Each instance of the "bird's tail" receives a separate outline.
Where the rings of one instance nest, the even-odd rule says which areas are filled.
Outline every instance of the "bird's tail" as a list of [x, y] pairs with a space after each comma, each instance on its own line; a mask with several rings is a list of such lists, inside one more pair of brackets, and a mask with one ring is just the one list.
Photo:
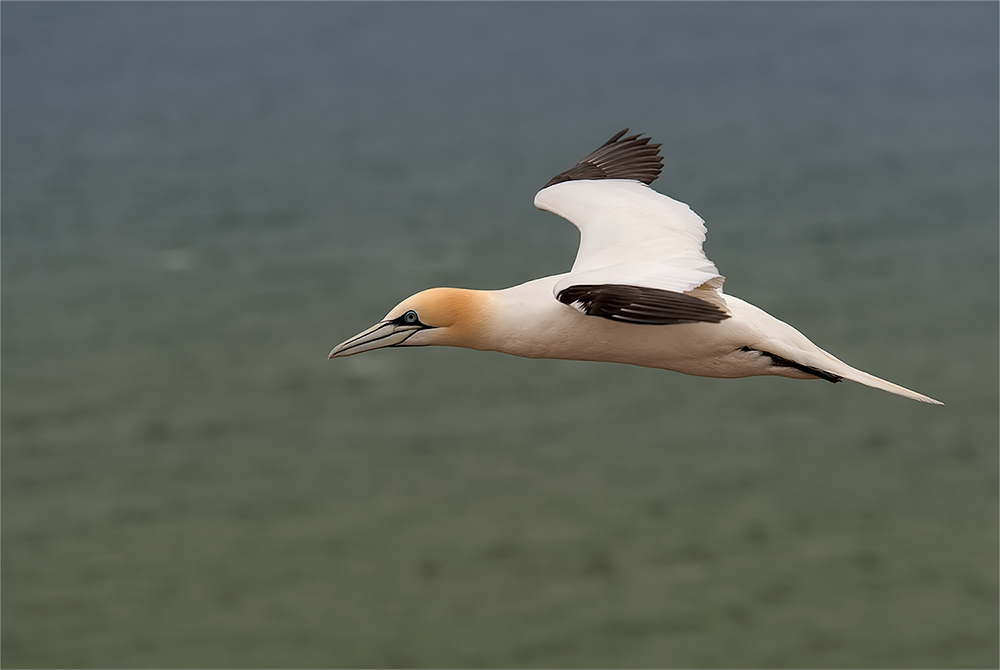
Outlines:
[[756, 325], [758, 333], [767, 334], [752, 347], [769, 354], [773, 361], [775, 353], [785, 361], [772, 368], [772, 373], [791, 377], [806, 378], [803, 374], [838, 382], [838, 378], [847, 379], [864, 385], [928, 404], [943, 405], [941, 402], [852, 367], [817, 346], [797, 330], [760, 309], [736, 298], [726, 296], [727, 306], [747, 322]]
[[943, 405], [944, 403], [901, 386], [882, 379], [852, 367], [827, 354], [836, 364], [822, 367], [828, 371], [841, 377], [867, 386], [925, 403], [936, 405]]

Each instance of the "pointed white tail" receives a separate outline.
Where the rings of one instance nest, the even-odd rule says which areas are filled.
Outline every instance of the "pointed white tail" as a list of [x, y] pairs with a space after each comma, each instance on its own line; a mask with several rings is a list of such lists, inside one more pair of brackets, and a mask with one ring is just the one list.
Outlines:
[[921, 402], [936, 405], [945, 404], [936, 400], [852, 367], [831, 356], [839, 365], [824, 366], [824, 368], [844, 378], [867, 386], [885, 391]]

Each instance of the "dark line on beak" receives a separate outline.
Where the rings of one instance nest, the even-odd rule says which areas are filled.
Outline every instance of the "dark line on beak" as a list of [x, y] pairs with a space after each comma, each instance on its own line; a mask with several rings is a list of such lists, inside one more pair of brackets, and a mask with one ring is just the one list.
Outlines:
[[397, 343], [386, 348], [394, 348], [402, 345], [414, 334], [419, 331], [425, 328], [418, 327], [408, 334], [406, 336], [404, 339]]
[[[351, 348], [353, 342], [354, 342], [366, 334], [362, 333], [342, 344], [341, 352]], [[372, 340], [365, 343], [375, 342], [395, 334], [396, 331], [390, 331], [388, 334]], [[377, 324], [378, 327], [382, 327], [386, 325], [390, 325], [392, 322], [388, 321], [384, 321]]]

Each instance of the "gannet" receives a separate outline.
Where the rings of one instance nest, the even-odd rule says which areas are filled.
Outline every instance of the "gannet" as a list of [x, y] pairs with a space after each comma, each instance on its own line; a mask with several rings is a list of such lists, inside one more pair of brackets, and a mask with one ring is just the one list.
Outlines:
[[441, 345], [501, 352], [523, 357], [613, 362], [670, 370], [696, 376], [731, 378], [766, 375], [837, 382], [846, 379], [925, 403], [943, 403], [849, 366], [811, 342], [797, 330], [755, 306], [723, 291], [724, 278], [702, 250], [707, 231], [703, 220], [688, 205], [661, 194], [649, 187], [663, 169], [658, 144], [625, 129], [566, 171], [555, 176], [535, 195], [534, 206], [567, 219], [580, 230], [580, 248], [570, 271], [499, 290], [432, 288], [412, 295], [393, 307], [380, 322], [333, 348], [330, 359], [384, 348]]

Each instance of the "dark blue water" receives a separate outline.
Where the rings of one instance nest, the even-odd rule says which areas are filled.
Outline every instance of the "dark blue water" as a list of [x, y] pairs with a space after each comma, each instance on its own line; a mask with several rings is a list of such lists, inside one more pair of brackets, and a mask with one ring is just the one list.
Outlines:
[[[998, 7], [987, 3], [405, 3], [6, 3], [2, 4], [3, 654], [11, 667], [265, 666], [992, 667], [997, 658]], [[688, 203], [709, 222], [707, 252], [727, 277], [727, 290], [771, 311], [854, 365], [945, 401], [946, 408], [928, 407], [862, 387], [774, 379], [708, 380], [623, 366], [521, 359], [457, 350], [384, 351], [327, 363], [329, 348], [375, 321], [404, 296], [433, 285], [497, 288], [566, 269], [576, 252], [573, 226], [530, 206], [537, 188], [626, 125], [662, 141], [665, 166], [656, 188]]]

